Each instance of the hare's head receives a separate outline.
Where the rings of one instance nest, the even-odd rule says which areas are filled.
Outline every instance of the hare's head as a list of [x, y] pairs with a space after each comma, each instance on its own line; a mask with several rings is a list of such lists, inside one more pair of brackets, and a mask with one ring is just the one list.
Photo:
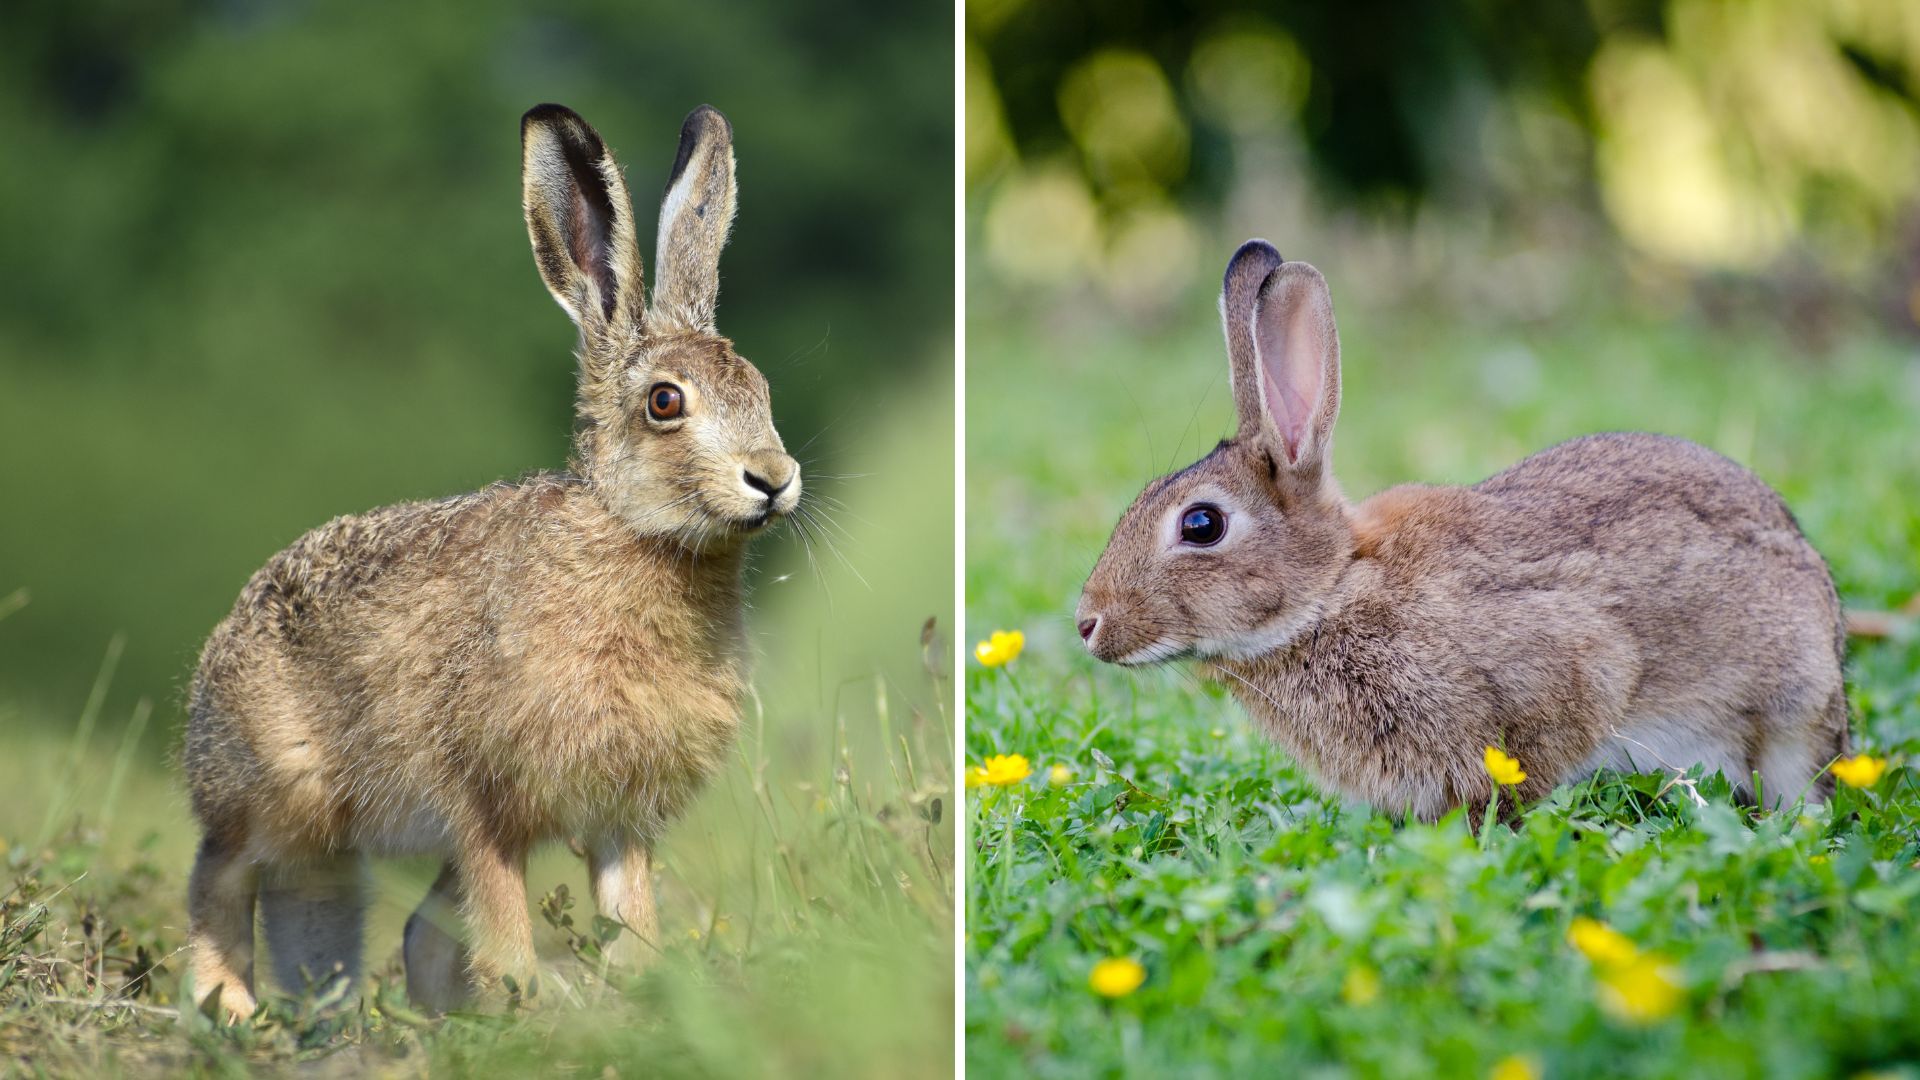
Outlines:
[[720, 113], [704, 105], [687, 116], [659, 215], [655, 285], [647, 298], [633, 215], [620, 168], [601, 139], [581, 117], [564, 107], [543, 104], [527, 113], [522, 122], [524, 209], [535, 258], [546, 286], [580, 329], [578, 465], [612, 510], [641, 532], [670, 537], [697, 549], [732, 545], [796, 508], [801, 492], [799, 469], [774, 428], [767, 380], [714, 329], [719, 260], [735, 211], [735, 185], [730, 125]]
[[1339, 402], [1339, 349], [1328, 286], [1318, 271], [1305, 263], [1286, 263], [1272, 246], [1258, 239], [1242, 246], [1227, 266], [1221, 302], [1238, 430], [1198, 463], [1150, 483], [1123, 515], [1083, 591], [1075, 618], [1087, 647], [1099, 660], [1132, 665], [1186, 658], [1252, 658], [1282, 646], [1310, 622], [1353, 552], [1353, 538], [1343, 498], [1330, 473], [1331, 436]]

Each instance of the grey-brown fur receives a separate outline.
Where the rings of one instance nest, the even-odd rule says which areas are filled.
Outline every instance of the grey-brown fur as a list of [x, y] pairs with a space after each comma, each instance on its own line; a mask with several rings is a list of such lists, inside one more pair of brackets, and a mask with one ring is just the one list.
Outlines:
[[[581, 329], [578, 438], [571, 471], [337, 519], [304, 536], [257, 571], [205, 647], [191, 692], [184, 766], [205, 836], [190, 885], [190, 944], [196, 997], [216, 992], [233, 1015], [253, 1010], [253, 914], [257, 901], [280, 983], [358, 977], [364, 855], [430, 853], [446, 860], [439, 879], [408, 925], [403, 948], [411, 994], [428, 1007], [447, 1009], [510, 975], [526, 982], [534, 961], [525, 896], [524, 859], [535, 844], [572, 837], [585, 844], [599, 910], [633, 928], [616, 949], [627, 960], [656, 929], [650, 879], [652, 845], [728, 755], [747, 683], [740, 575], [746, 540], [798, 503], [799, 473], [773, 428], [766, 380], [711, 329], [723, 229], [664, 215], [662, 277], [649, 310], [622, 173], [591, 127], [567, 109], [542, 105], [523, 120], [525, 216], [541, 277]], [[704, 106], [688, 118], [681, 153], [702, 166], [668, 191], [668, 206], [733, 206], [731, 128]], [[656, 417], [648, 403], [663, 384], [680, 391], [680, 413]]]
[[[1827, 568], [1776, 493], [1742, 466], [1688, 441], [1645, 434], [1597, 434], [1552, 447], [1473, 487], [1400, 486], [1350, 505], [1331, 476], [1330, 452], [1339, 399], [1339, 351], [1329, 295], [1319, 273], [1250, 241], [1229, 266], [1222, 302], [1240, 430], [1198, 463], [1150, 485], [1125, 513], [1086, 586], [1078, 613], [1089, 649], [1102, 660], [1138, 664], [1190, 658], [1228, 685], [1253, 717], [1325, 784], [1382, 808], [1431, 820], [1458, 806], [1484, 806], [1493, 787], [1481, 760], [1486, 745], [1514, 754], [1529, 775], [1519, 792], [1532, 798], [1600, 766], [1721, 769], [1735, 785], [1772, 803], [1830, 792], [1824, 766], [1848, 749], [1842, 613]], [[1226, 510], [1226, 537], [1206, 548], [1179, 542], [1178, 516], [1200, 502]]]

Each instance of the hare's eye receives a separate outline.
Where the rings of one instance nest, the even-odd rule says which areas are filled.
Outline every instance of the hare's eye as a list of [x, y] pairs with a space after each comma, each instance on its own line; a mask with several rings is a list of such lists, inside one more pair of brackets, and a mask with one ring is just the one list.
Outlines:
[[1180, 521], [1180, 538], [1183, 543], [1201, 547], [1211, 546], [1221, 541], [1226, 529], [1226, 515], [1217, 507], [1206, 504], [1197, 504], [1183, 511]]
[[654, 419], [660, 421], [672, 420], [680, 416], [683, 409], [683, 394], [680, 388], [670, 383], [657, 383], [648, 393], [648, 413]]

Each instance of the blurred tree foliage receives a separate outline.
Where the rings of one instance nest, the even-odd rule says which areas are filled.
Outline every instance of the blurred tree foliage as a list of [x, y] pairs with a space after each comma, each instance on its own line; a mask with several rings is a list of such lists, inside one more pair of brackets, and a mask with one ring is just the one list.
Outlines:
[[[935, 3], [872, 6], [850, 0], [637, 5], [610, 1], [376, 0], [26, 0], [0, 16], [0, 598], [28, 586], [33, 604], [0, 625], [0, 699], [69, 720], [111, 634], [129, 637], [115, 698], [149, 693], [168, 705], [202, 638], [260, 560], [329, 515], [452, 492], [564, 460], [570, 427], [573, 331], [536, 276], [520, 212], [518, 117], [539, 101], [570, 104], [598, 127], [626, 168], [650, 270], [654, 220], [684, 114], [706, 101], [726, 112], [736, 131], [741, 210], [723, 267], [720, 325], [769, 376], [782, 435], [818, 475], [872, 470], [832, 467], [902, 396], [943, 384], [952, 354], [952, 9]], [[798, 559], [780, 540], [769, 558]]]
[[1370, 0], [1336, 4], [1284, 0], [976, 0], [968, 6], [968, 176], [975, 189], [1039, 178], [1044, 217], [1073, 219], [1066, 182], [1082, 184], [1102, 221], [1065, 243], [1125, 243], [1134, 212], [1159, 203], [1216, 204], [1232, 190], [1255, 142], [1300, 146], [1318, 192], [1335, 204], [1407, 212], [1427, 203], [1489, 205], [1570, 194], [1599, 209], [1632, 245], [1656, 258], [1696, 269], [1754, 269], [1799, 248], [1843, 273], [1854, 271], [1910, 216], [1920, 182], [1920, 5], [1898, 0]]

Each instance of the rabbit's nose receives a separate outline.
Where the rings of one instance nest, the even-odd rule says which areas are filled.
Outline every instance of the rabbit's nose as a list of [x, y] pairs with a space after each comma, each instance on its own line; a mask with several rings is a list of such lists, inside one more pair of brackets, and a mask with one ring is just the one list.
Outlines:
[[1098, 625], [1099, 619], [1095, 616], [1080, 620], [1077, 628], [1083, 641], [1090, 640]]

